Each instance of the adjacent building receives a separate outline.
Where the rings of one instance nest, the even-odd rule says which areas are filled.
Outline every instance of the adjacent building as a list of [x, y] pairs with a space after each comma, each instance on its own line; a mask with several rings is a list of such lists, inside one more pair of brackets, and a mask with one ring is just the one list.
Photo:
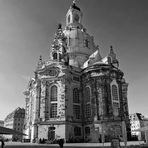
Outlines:
[[131, 133], [132, 137], [137, 137], [139, 141], [140, 140], [145, 140], [145, 134], [143, 130], [140, 130], [144, 128], [148, 125], [148, 119], [144, 117], [141, 113], [133, 113], [135, 114], [131, 114], [129, 115], [131, 127]]
[[99, 46], [95, 44], [93, 36], [88, 33], [86, 29], [82, 24], [83, 15], [81, 9], [73, 2], [66, 15], [66, 27], [63, 29], [61, 24], [59, 24], [51, 47], [48, 61], [43, 61], [42, 57], [41, 55], [35, 71], [34, 76], [29, 82], [27, 89], [24, 93], [26, 98], [25, 126], [24, 132], [29, 136], [24, 137], [33, 141], [37, 141], [42, 138], [49, 140], [64, 138], [66, 142], [90, 141], [92, 142], [109, 141], [114, 137], [118, 137], [122, 140], [128, 136], [130, 136], [130, 127], [127, 96], [128, 84], [125, 80], [124, 74], [119, 68], [119, 62], [112, 46], [111, 45], [109, 54], [105, 57], [100, 56]]
[[[4, 127], [5, 127], [16, 130], [22, 132], [23, 132], [24, 124], [25, 113], [25, 109], [23, 108], [18, 107], [18, 108], [13, 111], [13, 112], [8, 115], [7, 116], [4, 121]], [[11, 139], [13, 141], [20, 141], [22, 140], [22, 136], [20, 135], [5, 135], [5, 138]]]
[[144, 118], [144, 116], [140, 113], [133, 113], [135, 114], [130, 114], [129, 119], [130, 117], [131, 131], [131, 135], [133, 136], [137, 136], [138, 140], [142, 140], [142, 136], [145, 134], [140, 131], [137, 130], [140, 129], [142, 126], [143, 128], [143, 122], [142, 122]]
[[4, 126], [4, 121], [2, 120], [0, 120], [0, 126], [4, 127], [2, 126]]

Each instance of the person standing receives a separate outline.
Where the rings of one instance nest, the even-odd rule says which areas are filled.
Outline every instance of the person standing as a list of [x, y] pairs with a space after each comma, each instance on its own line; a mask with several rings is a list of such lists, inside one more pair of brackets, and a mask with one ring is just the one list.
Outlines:
[[5, 142], [4, 144], [4, 140], [1, 140], [1, 148], [4, 148]]

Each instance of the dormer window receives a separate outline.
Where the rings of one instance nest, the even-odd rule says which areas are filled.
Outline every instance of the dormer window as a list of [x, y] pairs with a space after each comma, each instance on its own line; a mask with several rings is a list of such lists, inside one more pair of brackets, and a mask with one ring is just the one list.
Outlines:
[[57, 59], [57, 53], [53, 53], [53, 58], [54, 60]]

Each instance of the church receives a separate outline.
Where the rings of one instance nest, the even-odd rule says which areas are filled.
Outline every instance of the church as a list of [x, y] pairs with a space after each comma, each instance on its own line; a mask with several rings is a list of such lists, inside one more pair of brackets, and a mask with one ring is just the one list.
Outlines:
[[24, 93], [25, 97], [25, 118], [24, 133], [27, 134], [26, 139], [37, 142], [41, 139], [51, 140], [63, 138], [67, 142], [100, 142], [111, 141], [111, 139], [117, 137], [122, 141], [130, 136], [129, 123], [129, 116], [127, 95], [128, 87], [128, 83], [126, 83], [123, 72], [119, 68], [119, 62], [112, 46], [107, 56], [103, 57], [100, 55], [99, 46], [94, 43], [94, 37], [87, 33], [86, 29], [82, 24], [82, 19], [83, 15], [81, 10], [73, 1], [66, 15], [66, 26], [63, 28], [61, 24], [58, 25], [50, 50], [50, 58], [45, 62], [40, 55], [40, 57], [35, 70], [33, 78], [29, 81], [27, 89]]

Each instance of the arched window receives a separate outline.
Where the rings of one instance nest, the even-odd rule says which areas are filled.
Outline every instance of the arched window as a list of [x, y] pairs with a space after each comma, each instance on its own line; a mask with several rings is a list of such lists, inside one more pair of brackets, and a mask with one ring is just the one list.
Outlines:
[[89, 46], [89, 42], [88, 39], [85, 39], [84, 42], [84, 46], [87, 47]]
[[116, 85], [112, 85], [112, 92], [113, 100], [117, 100], [118, 102], [118, 90]]
[[57, 85], [56, 87], [55, 85], [51, 87], [51, 94], [50, 92], [51, 96], [50, 94], [51, 101], [57, 101]]
[[85, 103], [85, 118], [90, 118], [91, 116], [91, 103], [90, 99], [91, 95], [91, 91], [89, 87], [86, 87], [85, 90], [85, 95], [84, 93], [85, 99], [84, 97]]
[[70, 14], [68, 17], [68, 23], [70, 23]]
[[80, 119], [80, 105], [73, 105], [73, 114], [75, 119]]
[[91, 88], [87, 87], [85, 89], [85, 98], [86, 102], [90, 102], [90, 89]]
[[89, 102], [87, 105], [86, 103], [85, 110], [85, 116], [86, 118], [90, 118], [91, 116], [91, 107]]
[[90, 127], [85, 127], [85, 133], [88, 137], [90, 134]]
[[57, 59], [57, 53], [53, 53], [53, 59]]
[[50, 118], [56, 118], [57, 116], [57, 103], [51, 103], [50, 112]]
[[74, 88], [73, 91], [73, 103], [79, 103], [80, 102], [79, 97], [79, 89], [78, 88]]
[[75, 127], [74, 130], [74, 135], [77, 136], [81, 136], [81, 128], [79, 127]]
[[74, 22], [79, 22], [79, 15], [78, 14], [74, 14]]

